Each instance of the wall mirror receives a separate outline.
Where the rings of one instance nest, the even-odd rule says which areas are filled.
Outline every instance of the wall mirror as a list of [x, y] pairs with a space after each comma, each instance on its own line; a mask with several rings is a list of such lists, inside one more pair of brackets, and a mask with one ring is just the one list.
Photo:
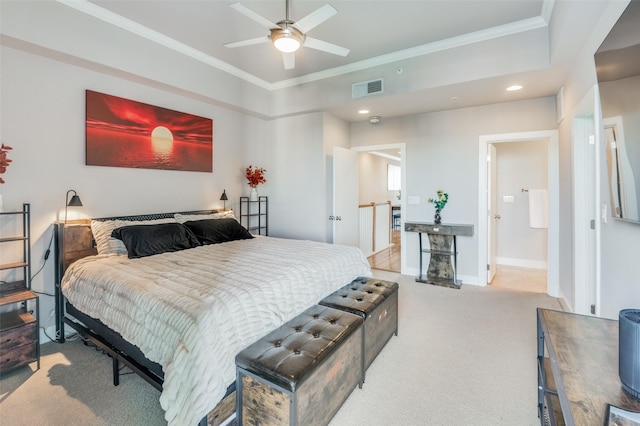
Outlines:
[[595, 54], [595, 61], [602, 111], [605, 148], [611, 200], [611, 210], [613, 217], [629, 221], [640, 223], [640, 1], [631, 1]]

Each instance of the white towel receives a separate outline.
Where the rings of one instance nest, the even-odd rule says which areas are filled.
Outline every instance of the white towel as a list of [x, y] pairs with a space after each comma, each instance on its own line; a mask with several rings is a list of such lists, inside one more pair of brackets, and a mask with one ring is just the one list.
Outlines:
[[528, 189], [529, 199], [529, 220], [531, 228], [547, 228], [548, 224], [548, 196], [547, 189]]

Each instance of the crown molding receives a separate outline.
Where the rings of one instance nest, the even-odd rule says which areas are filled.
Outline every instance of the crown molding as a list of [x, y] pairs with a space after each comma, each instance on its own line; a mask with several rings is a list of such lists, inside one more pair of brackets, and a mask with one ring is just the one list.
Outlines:
[[60, 3], [115, 26], [192, 58], [264, 89], [271, 91], [282, 89], [363, 70], [398, 61], [405, 60], [438, 52], [532, 30], [547, 27], [552, 13], [554, 0], [545, 0], [542, 7], [541, 16], [527, 19], [434, 42], [384, 55], [313, 73], [294, 78], [271, 83], [196, 49], [129, 19], [101, 7], [86, 0], [55, 0]]
[[547, 24], [542, 17], [535, 17], [507, 24], [446, 39], [372, 58], [333, 68], [291, 79], [281, 81], [272, 84], [272, 90], [281, 89], [362, 70], [398, 61], [405, 60], [442, 51], [506, 36], [540, 28], [547, 27]]
[[201, 51], [193, 48], [172, 38], [92, 3], [87, 0], [55, 0], [62, 4], [125, 30], [129, 32], [161, 45], [237, 77], [248, 82], [268, 90], [272, 90], [270, 83]]

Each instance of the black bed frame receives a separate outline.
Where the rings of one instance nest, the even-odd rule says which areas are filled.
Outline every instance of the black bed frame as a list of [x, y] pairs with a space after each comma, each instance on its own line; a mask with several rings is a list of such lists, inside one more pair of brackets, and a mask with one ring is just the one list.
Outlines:
[[[65, 324], [73, 328], [83, 339], [87, 340], [103, 351], [112, 358], [113, 368], [113, 382], [115, 387], [119, 384], [120, 366], [121, 362], [161, 392], [163, 384], [163, 371], [160, 365], [147, 359], [139, 348], [123, 339], [121, 335], [105, 325], [100, 321], [83, 313], [68, 302], [62, 293], [60, 287], [63, 275], [70, 264], [84, 257], [97, 254], [96, 245], [92, 235], [90, 227], [91, 219], [59, 222], [54, 223], [55, 247], [55, 279], [55, 310], [56, 342], [65, 343]], [[185, 215], [192, 214], [214, 214], [218, 210], [199, 210], [193, 211], [98, 218], [92, 220], [124, 220], [135, 221], [171, 218], [177, 213]], [[235, 383], [228, 388], [225, 398], [235, 391]], [[207, 425], [207, 415], [199, 422], [200, 426]]]

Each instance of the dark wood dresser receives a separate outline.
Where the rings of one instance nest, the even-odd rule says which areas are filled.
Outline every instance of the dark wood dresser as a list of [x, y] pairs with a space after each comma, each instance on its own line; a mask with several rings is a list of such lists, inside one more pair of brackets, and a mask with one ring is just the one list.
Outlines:
[[541, 424], [559, 425], [598, 426], [606, 425], [604, 419], [608, 404], [631, 411], [640, 412], [640, 401], [634, 398], [623, 390], [618, 372], [618, 321], [537, 308], [537, 327], [538, 341], [537, 348], [538, 370], [538, 407]]

